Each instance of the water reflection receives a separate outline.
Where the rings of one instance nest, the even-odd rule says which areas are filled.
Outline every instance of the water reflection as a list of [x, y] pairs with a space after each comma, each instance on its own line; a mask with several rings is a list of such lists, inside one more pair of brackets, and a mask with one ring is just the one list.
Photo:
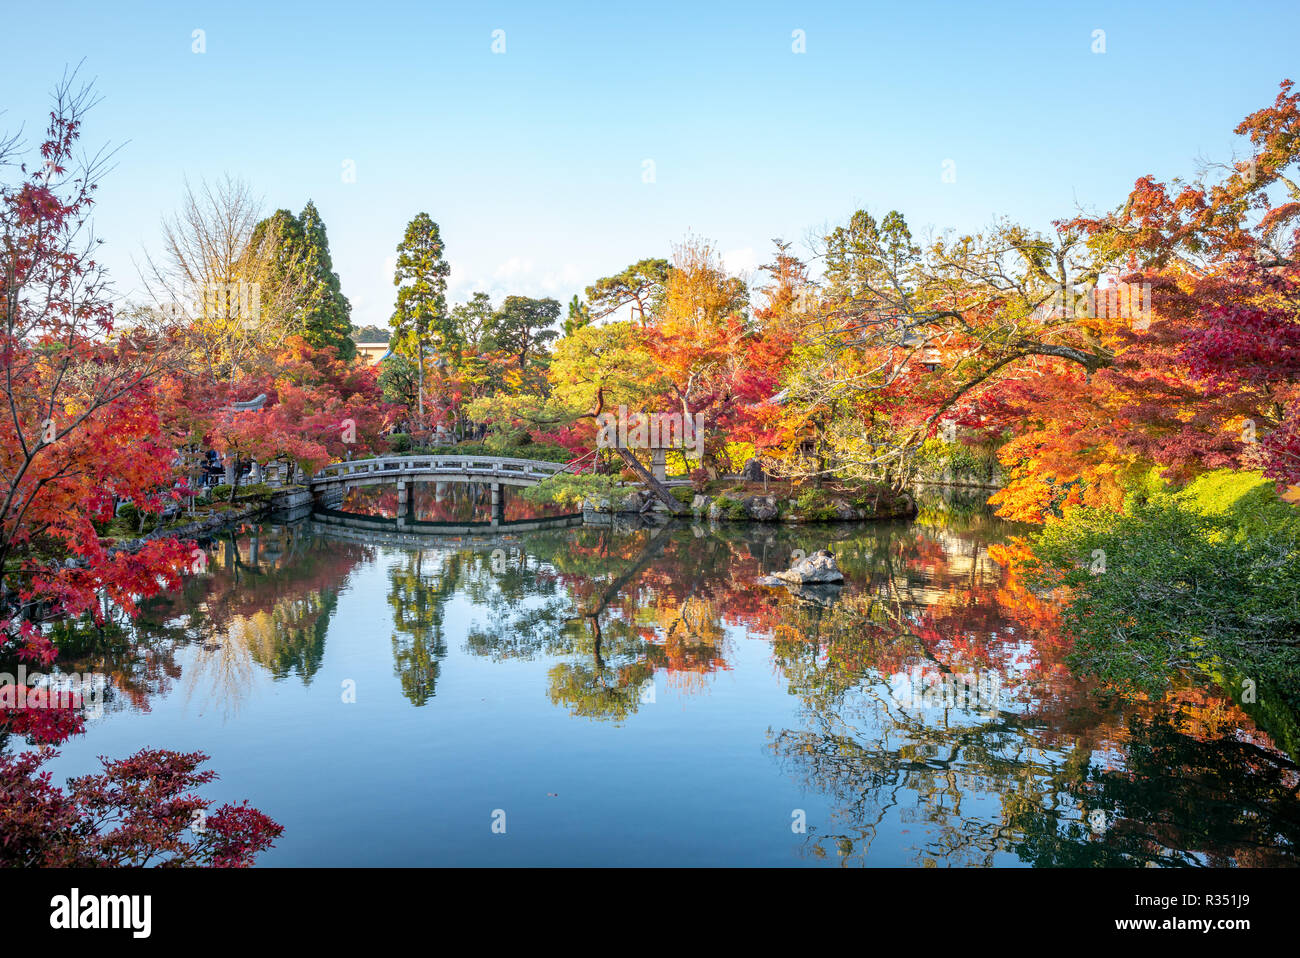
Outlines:
[[[911, 523], [812, 528], [670, 526], [638, 529], [580, 528], [398, 547], [311, 534], [306, 525], [252, 527], [214, 546], [207, 571], [189, 581], [184, 591], [151, 602], [137, 624], [79, 636], [61, 665], [67, 670], [110, 673], [117, 707], [147, 712], [151, 699], [177, 692], [234, 723], [259, 674], [311, 687], [329, 650], [351, 640], [330, 623], [353, 598], [347, 584], [365, 573], [385, 590], [393, 672], [405, 702], [422, 708], [458, 682], [475, 683], [463, 663], [544, 663], [546, 700], [573, 720], [629, 730], [656, 701], [704, 704], [721, 675], [730, 675], [727, 707], [766, 718], [709, 732], [720, 751], [757, 748], [766, 752], [773, 795], [793, 785], [825, 802], [826, 813], [785, 840], [807, 862], [1080, 865], [1294, 864], [1300, 839], [1298, 767], [1238, 705], [1209, 691], [1183, 688], [1159, 701], [1126, 702], [1100, 694], [1068, 673], [1054, 604], [1007, 573], [1011, 527], [949, 501]], [[831, 548], [848, 580], [843, 588], [803, 591], [757, 586], [754, 579], [788, 565], [795, 553]], [[994, 696], [914, 695], [978, 675]], [[761, 643], [771, 671], [737, 665], [750, 643]], [[664, 783], [648, 772], [640, 787], [651, 793], [691, 787], [691, 781]], [[763, 695], [774, 677], [785, 694], [775, 707]]]
[[528, 547], [534, 555], [544, 539], [552, 557], [546, 567], [530, 570], [528, 557], [517, 551], [502, 560], [499, 592], [484, 596], [488, 619], [468, 634], [468, 649], [495, 659], [544, 655], [562, 657], [548, 672], [550, 700], [578, 717], [623, 720], [656, 696], [654, 677], [661, 675], [669, 688], [687, 692], [703, 690], [707, 675], [726, 667], [724, 636], [716, 610], [694, 589], [685, 589], [668, 570], [667, 548], [684, 538], [661, 527], [624, 534], [608, 529], [584, 529], [529, 538]]
[[389, 586], [387, 601], [392, 610], [392, 651], [395, 671], [400, 681], [403, 694], [416, 706], [422, 706], [435, 694], [441, 661], [448, 654], [445, 627], [446, 605], [455, 594], [461, 575], [462, 556], [458, 553], [430, 553], [421, 548], [391, 567], [388, 572]]
[[[492, 519], [491, 485], [484, 482], [416, 481], [410, 483], [411, 492], [408, 519], [413, 522], [444, 524], [490, 523]], [[356, 515], [388, 519], [397, 518], [399, 503], [398, 491], [395, 484], [365, 486], [351, 489], [344, 494], [340, 510]], [[502, 485], [499, 490], [502, 506], [502, 518], [507, 522], [525, 521], [571, 514], [572, 510], [547, 503], [532, 503], [522, 498], [517, 487]]]
[[[60, 670], [104, 673], [112, 680], [105, 710], [131, 708], [148, 712], [151, 698], [169, 693], [178, 682], [195, 703], [233, 717], [250, 688], [255, 665], [278, 680], [293, 676], [308, 685], [320, 666], [330, 619], [337, 606], [339, 590], [358, 563], [374, 560], [374, 550], [354, 541], [330, 541], [314, 536], [300, 523], [292, 525], [255, 525], [233, 530], [209, 546], [204, 571], [187, 579], [182, 591], [164, 594], [144, 604], [134, 624], [113, 620], [104, 628], [81, 626], [62, 629]], [[177, 659], [181, 649], [192, 651], [184, 675]]]

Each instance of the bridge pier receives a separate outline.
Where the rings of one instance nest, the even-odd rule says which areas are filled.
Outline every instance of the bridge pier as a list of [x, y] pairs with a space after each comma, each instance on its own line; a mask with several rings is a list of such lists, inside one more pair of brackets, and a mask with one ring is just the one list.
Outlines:
[[406, 528], [411, 504], [411, 496], [407, 481], [400, 478], [397, 482], [398, 498], [396, 516], [398, 530]]
[[501, 491], [501, 484], [494, 481], [491, 485], [491, 525], [496, 526], [504, 521], [503, 501]]

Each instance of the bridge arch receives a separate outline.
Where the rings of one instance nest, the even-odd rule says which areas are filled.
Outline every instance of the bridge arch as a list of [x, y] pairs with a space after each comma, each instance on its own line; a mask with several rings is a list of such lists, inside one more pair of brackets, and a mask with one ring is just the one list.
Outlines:
[[324, 467], [307, 482], [317, 510], [330, 511], [330, 503], [339, 501], [347, 491], [365, 486], [395, 484], [398, 492], [397, 529], [403, 529], [413, 524], [411, 482], [476, 482], [489, 484], [491, 491], [491, 527], [504, 523], [501, 486], [531, 486], [568, 470], [567, 464], [501, 456], [401, 455], [333, 463]]

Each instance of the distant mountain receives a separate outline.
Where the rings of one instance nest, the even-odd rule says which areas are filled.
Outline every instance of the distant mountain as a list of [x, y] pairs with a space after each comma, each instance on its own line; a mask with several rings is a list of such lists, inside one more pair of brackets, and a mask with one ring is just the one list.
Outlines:
[[351, 337], [353, 341], [359, 343], [385, 343], [389, 342], [391, 330], [371, 325], [352, 328]]

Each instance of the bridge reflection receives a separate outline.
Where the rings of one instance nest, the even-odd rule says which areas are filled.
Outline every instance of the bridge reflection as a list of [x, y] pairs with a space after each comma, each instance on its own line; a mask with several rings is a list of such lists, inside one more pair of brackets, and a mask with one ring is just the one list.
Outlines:
[[345, 490], [335, 507], [316, 506], [315, 517], [323, 522], [355, 528], [392, 529], [419, 532], [448, 532], [499, 527], [570, 525], [581, 521], [581, 514], [551, 503], [534, 503], [524, 499], [516, 488], [487, 482], [411, 481], [402, 484], [372, 485]]

